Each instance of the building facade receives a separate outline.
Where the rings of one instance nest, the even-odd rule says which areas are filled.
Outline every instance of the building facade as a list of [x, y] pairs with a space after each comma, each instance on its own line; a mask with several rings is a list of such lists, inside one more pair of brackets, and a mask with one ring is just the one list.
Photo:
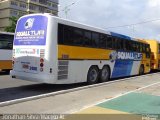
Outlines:
[[9, 17], [13, 16], [18, 17], [22, 16], [26, 14], [37, 13], [52, 13], [52, 14], [57, 16], [58, 14], [58, 0], [0, 0], [0, 31], [4, 31], [4, 28], [10, 25]]

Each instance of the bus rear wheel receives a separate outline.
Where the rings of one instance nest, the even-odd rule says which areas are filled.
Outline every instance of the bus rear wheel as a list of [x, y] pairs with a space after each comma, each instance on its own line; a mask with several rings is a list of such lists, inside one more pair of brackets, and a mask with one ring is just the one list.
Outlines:
[[104, 66], [101, 71], [100, 74], [100, 82], [105, 82], [109, 81], [110, 77], [110, 70], [108, 66]]
[[94, 66], [90, 67], [90, 68], [87, 75], [87, 83], [90, 84], [94, 84], [98, 82], [99, 73], [99, 69], [95, 66]]
[[143, 75], [144, 73], [144, 67], [145, 66], [141, 65], [139, 71], [139, 75]]

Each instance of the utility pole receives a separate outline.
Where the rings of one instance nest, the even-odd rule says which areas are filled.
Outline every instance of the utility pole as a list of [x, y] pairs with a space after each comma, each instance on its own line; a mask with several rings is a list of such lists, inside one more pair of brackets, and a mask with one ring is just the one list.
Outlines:
[[66, 20], [67, 18], [68, 12], [70, 11], [70, 7], [76, 3], [74, 2], [69, 5], [65, 6], [63, 10], [61, 10], [65, 12]]

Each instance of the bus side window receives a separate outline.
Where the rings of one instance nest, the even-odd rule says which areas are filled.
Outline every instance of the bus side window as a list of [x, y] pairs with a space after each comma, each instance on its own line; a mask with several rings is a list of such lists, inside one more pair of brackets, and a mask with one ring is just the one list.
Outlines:
[[140, 52], [140, 43], [137, 42], [137, 52]]
[[143, 51], [143, 47], [141, 43], [140, 44], [140, 50], [141, 54]]
[[135, 42], [135, 52], [139, 52], [139, 43], [137, 42]]
[[63, 35], [64, 30], [62, 29], [64, 29], [64, 25], [60, 24], [58, 24], [58, 44], [64, 44], [64, 33]]
[[116, 38], [114, 37], [112, 37], [112, 47], [113, 49], [117, 49], [117, 42], [118, 42]]
[[133, 51], [136, 52], [136, 42], [133, 41], [132, 45], [133, 47]]
[[128, 40], [123, 39], [123, 49], [122, 50], [126, 51], [127, 49], [127, 43], [126, 45], [127, 41]]
[[83, 44], [83, 33], [82, 29], [74, 28], [73, 33], [73, 44], [75, 45], [82, 46]]
[[124, 50], [124, 48], [123, 39], [117, 39], [117, 49]]
[[143, 47], [143, 51], [145, 54], [146, 50], [146, 45], [142, 43]]
[[102, 48], [106, 48], [107, 36], [103, 34], [100, 34], [99, 47]]
[[64, 36], [64, 44], [71, 45], [73, 45], [73, 33], [72, 35], [73, 31], [72, 27], [66, 26], [64, 26], [64, 34], [63, 32]]
[[151, 55], [150, 46], [151, 45], [147, 44], [145, 45], [146, 49], [146, 53], [145, 51], [146, 55], [147, 56], [145, 57], [150, 58]]
[[83, 45], [86, 46], [91, 47], [92, 39], [91, 32], [89, 31], [84, 31], [84, 36]]
[[95, 47], [99, 47], [99, 34], [94, 32], [92, 32], [92, 46]]
[[134, 51], [134, 41], [130, 41], [129, 44], [130, 42], [130, 50], [133, 51]]
[[130, 40], [126, 40], [126, 47], [128, 51], [131, 51], [132, 49], [132, 44]]
[[113, 49], [111, 48], [113, 48], [112, 45], [112, 37], [111, 36], [107, 36], [107, 48]]

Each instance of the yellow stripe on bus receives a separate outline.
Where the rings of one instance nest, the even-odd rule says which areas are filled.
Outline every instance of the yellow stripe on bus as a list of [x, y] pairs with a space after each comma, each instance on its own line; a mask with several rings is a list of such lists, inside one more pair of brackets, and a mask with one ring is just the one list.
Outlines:
[[109, 50], [94, 48], [90, 48], [84, 47], [86, 48], [82, 47], [72, 46], [58, 45], [58, 58], [61, 59], [64, 57], [62, 56], [68, 56], [69, 59], [89, 59], [104, 60], [109, 59], [109, 54], [114, 50]]
[[12, 69], [12, 61], [10, 60], [0, 60], [0, 69]]

